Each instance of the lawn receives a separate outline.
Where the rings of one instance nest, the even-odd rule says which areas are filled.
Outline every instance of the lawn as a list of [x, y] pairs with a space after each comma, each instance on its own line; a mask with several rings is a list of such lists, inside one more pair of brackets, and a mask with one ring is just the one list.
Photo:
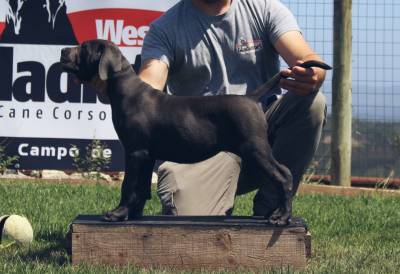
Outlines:
[[[376, 196], [372, 197], [352, 197], [313, 195], [299, 195], [294, 202], [294, 215], [302, 216], [308, 223], [313, 236], [312, 243], [312, 256], [304, 273], [399, 273], [400, 265], [400, 198]], [[31, 222], [35, 233], [35, 242], [28, 248], [14, 246], [0, 251], [0, 273], [168, 273], [157, 269], [145, 270], [130, 268], [95, 267], [84, 265], [72, 266], [64, 248], [64, 237], [69, 223], [79, 214], [99, 214], [115, 206], [119, 198], [119, 188], [106, 185], [78, 185], [14, 182], [2, 179], [0, 183], [0, 215], [13, 213], [27, 216]], [[237, 198], [234, 215], [251, 215], [252, 194]], [[153, 199], [146, 204], [146, 214], [155, 215], [161, 210], [155, 194]], [[281, 269], [270, 273], [292, 273], [292, 271]]]

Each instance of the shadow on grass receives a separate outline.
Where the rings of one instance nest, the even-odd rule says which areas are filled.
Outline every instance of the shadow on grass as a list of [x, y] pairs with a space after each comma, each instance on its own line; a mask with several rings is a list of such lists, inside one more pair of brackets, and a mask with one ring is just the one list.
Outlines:
[[69, 243], [66, 235], [61, 233], [57, 233], [53, 234], [38, 234], [36, 238], [38, 245], [31, 248], [25, 253], [20, 255], [21, 260], [28, 263], [37, 263], [48, 264], [58, 266], [62, 266], [70, 263], [70, 257], [68, 251]]

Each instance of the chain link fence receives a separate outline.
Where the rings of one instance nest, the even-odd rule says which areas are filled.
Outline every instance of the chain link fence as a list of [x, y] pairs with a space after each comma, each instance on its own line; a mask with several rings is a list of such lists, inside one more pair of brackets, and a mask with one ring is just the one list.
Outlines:
[[[385, 178], [400, 178], [400, 0], [353, 0], [352, 14], [353, 20], [353, 27], [352, 94], [353, 121], [352, 138], [352, 175]], [[333, 0], [281, 0], [295, 15], [306, 39], [328, 64], [333, 64]], [[319, 147], [310, 171], [319, 175], [329, 175], [330, 162], [331, 125], [330, 121], [332, 88], [332, 72], [328, 72], [327, 77], [322, 89], [327, 98], [328, 108], [328, 118]]]

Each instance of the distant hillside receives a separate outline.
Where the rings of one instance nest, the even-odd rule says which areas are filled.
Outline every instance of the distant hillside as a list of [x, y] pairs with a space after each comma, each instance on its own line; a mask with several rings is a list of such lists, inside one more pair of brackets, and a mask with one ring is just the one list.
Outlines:
[[[400, 122], [390, 123], [375, 121], [370, 121], [359, 119], [353, 119], [352, 138], [352, 172], [353, 176], [362, 176], [387, 177], [393, 169], [395, 173], [395, 177], [400, 177], [400, 145], [394, 141], [396, 136], [400, 136]], [[325, 127], [317, 153], [314, 159], [317, 163], [317, 174], [329, 174], [330, 158], [331, 132], [331, 120], [329, 116]]]

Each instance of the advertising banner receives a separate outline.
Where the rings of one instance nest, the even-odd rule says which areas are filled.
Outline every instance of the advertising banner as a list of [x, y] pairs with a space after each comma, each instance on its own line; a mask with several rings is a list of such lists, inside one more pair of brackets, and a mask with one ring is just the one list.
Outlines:
[[179, 0], [4, 0], [0, 0], [0, 146], [6, 149], [7, 155], [19, 157], [18, 163], [21, 169], [72, 169], [72, 156], [75, 145], [82, 151], [94, 139], [100, 139], [107, 147], [106, 155], [111, 157], [110, 170], [119, 170], [123, 169], [123, 150], [117, 139], [111, 120], [111, 114], [109, 104], [100, 100], [89, 86], [74, 82], [72, 76], [62, 71], [59, 62], [61, 49], [67, 46], [73, 46], [88, 40], [97, 38], [110, 40], [117, 44], [127, 59], [132, 63], [140, 52], [143, 40], [149, 28], [149, 24]]

